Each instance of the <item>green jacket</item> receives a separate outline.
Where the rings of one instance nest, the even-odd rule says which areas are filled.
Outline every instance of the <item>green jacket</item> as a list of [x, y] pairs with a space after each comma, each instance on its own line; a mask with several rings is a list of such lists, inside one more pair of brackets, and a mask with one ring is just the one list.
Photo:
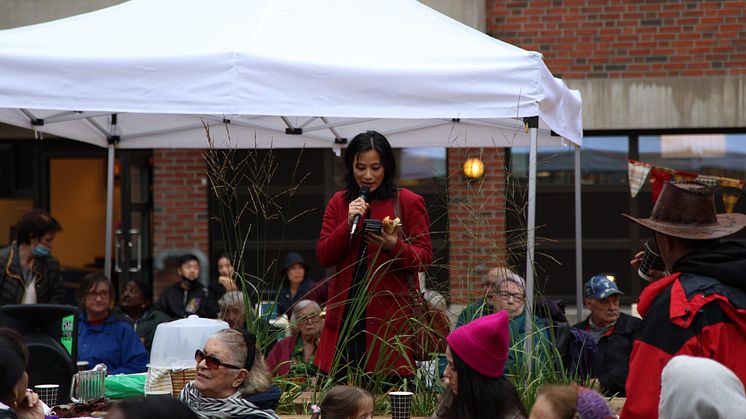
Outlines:
[[[14, 242], [9, 246], [0, 250], [0, 306], [11, 304], [21, 304], [24, 298], [25, 291], [23, 273], [18, 254], [18, 245]], [[59, 261], [50, 255], [42, 258], [34, 258], [33, 269], [37, 277], [36, 286], [37, 302], [41, 304], [62, 304], [64, 299], [64, 285]]]
[[[505, 370], [505, 374], [517, 375], [526, 370], [524, 357], [525, 351], [524, 347], [526, 338], [525, 329], [526, 309], [523, 313], [515, 318], [511, 318], [509, 323], [510, 345]], [[534, 325], [532, 333], [534, 337], [532, 351], [535, 364], [534, 370], [541, 369], [554, 368], [547, 361], [548, 355], [552, 352], [548, 327], [546, 320], [534, 317]], [[459, 327], [479, 317], [495, 313], [495, 307], [482, 299], [466, 306], [458, 317], [456, 327]]]

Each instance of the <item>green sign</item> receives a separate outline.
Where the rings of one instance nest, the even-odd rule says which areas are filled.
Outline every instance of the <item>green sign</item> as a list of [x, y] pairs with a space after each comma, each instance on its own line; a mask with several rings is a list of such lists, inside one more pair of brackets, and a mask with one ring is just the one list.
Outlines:
[[63, 318], [61, 322], [61, 337], [60, 342], [63, 346], [67, 350], [69, 355], [72, 356], [73, 331], [74, 329], [74, 315], [70, 315]]

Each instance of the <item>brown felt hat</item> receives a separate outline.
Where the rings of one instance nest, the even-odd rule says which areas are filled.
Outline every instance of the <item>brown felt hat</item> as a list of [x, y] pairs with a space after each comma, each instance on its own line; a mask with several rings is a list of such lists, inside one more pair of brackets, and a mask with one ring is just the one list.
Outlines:
[[628, 219], [652, 230], [670, 236], [687, 239], [700, 240], [707, 240], [721, 238], [735, 233], [746, 226], [746, 215], [738, 213], [728, 214], [716, 214], [715, 195], [712, 189], [703, 183], [690, 181], [666, 182], [649, 218], [636, 218], [625, 214], [621, 214]]

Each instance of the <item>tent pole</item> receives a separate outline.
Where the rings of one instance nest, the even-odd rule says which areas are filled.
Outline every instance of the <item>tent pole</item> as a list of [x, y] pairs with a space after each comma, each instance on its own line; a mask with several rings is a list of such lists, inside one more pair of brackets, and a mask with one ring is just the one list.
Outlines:
[[581, 184], [581, 152], [580, 147], [576, 145], [574, 153], [575, 165], [575, 174], [574, 178], [575, 188], [575, 235], [576, 267], [576, 323], [581, 321], [583, 317], [583, 272], [582, 227]]
[[105, 258], [104, 275], [111, 280], [112, 270], [112, 246], [113, 212], [114, 177], [115, 144], [111, 141], [108, 146], [107, 184], [106, 211], [106, 222], [105, 245]]
[[527, 367], [529, 372], [533, 370], [531, 358], [533, 340], [532, 336], [534, 299], [534, 270], [535, 224], [536, 194], [536, 172], [537, 156], [538, 134], [538, 117], [532, 117], [523, 119], [529, 129], [530, 135], [528, 177], [528, 196], [527, 231], [526, 282], [526, 315], [525, 330], [526, 334], [525, 345], [525, 357], [528, 361]]

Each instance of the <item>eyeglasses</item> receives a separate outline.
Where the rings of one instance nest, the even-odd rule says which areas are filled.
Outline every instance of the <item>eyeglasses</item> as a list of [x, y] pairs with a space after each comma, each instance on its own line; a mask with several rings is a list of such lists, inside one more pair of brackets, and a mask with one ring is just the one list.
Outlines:
[[303, 324], [301, 323], [308, 322], [314, 324], [318, 322], [320, 319], [319, 314], [312, 314], [299, 318], [297, 321], [298, 324]]
[[211, 355], [206, 355], [203, 351], [198, 349], [195, 353], [195, 360], [199, 365], [204, 359], [207, 368], [213, 370], [217, 369], [221, 366], [226, 368], [239, 370], [241, 367], [236, 366], [224, 363], [217, 358]]
[[499, 291], [498, 294], [501, 299], [504, 300], [508, 301], [511, 297], [517, 302], [521, 302], [524, 300], [525, 296], [521, 293], [513, 293], [506, 291]]
[[105, 291], [93, 292], [88, 292], [85, 296], [91, 299], [94, 300], [99, 297], [103, 299], [109, 298], [110, 293], [108, 292], [110, 291], [103, 290]]

